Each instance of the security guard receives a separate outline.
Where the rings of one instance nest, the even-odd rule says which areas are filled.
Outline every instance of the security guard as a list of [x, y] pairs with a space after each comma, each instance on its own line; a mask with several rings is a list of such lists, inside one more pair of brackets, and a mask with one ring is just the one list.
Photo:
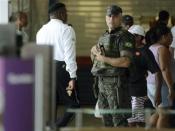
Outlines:
[[[67, 12], [66, 5], [62, 3], [54, 3], [54, 4], [50, 6], [49, 10], [50, 20], [47, 24], [43, 25], [41, 29], [37, 32], [37, 34], [36, 38], [37, 44], [41, 44], [52, 45], [54, 48], [54, 59], [56, 66], [56, 111], [60, 100], [64, 104], [66, 108], [79, 108], [79, 101], [77, 96], [76, 79], [77, 75], [76, 73], [77, 69], [76, 56], [76, 37], [74, 29], [71, 26], [67, 25]], [[65, 111], [63, 115], [63, 116], [58, 118], [55, 123], [57, 127], [65, 127], [72, 119], [74, 114]]]
[[[98, 99], [98, 104], [100, 109], [111, 109], [115, 111], [116, 109], [121, 108], [130, 108], [130, 102], [129, 98], [127, 81], [128, 79], [127, 73], [128, 71], [128, 67], [132, 67], [131, 60], [132, 62], [133, 50], [135, 49], [134, 40], [134, 36], [127, 31], [122, 28], [121, 26], [122, 14], [122, 10], [119, 6], [115, 5], [112, 5], [107, 8], [106, 21], [108, 28], [108, 29], [100, 38], [97, 45], [93, 46], [91, 50], [91, 56], [93, 60], [93, 66], [91, 71], [94, 76], [98, 77], [98, 86], [99, 90]], [[113, 127], [123, 126], [127, 125], [127, 116], [123, 114], [103, 114], [102, 117], [105, 126]]]

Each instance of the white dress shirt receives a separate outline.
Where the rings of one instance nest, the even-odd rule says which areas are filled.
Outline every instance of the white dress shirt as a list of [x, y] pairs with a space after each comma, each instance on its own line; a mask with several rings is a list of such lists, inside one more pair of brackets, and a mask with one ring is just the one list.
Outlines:
[[54, 59], [58, 61], [64, 61], [66, 64], [66, 69], [69, 73], [71, 78], [73, 78], [77, 77], [76, 74], [77, 67], [76, 58], [76, 47], [75, 49], [76, 38], [74, 30], [72, 27], [65, 24], [60, 20], [56, 19], [51, 19], [47, 24], [43, 25], [41, 29], [37, 32], [36, 40], [37, 44], [42, 44], [53, 45], [54, 47]]

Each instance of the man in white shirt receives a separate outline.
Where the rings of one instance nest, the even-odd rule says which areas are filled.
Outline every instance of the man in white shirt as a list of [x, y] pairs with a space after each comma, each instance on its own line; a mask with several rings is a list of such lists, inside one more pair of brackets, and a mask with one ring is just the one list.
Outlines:
[[[75, 108], [79, 107], [79, 102], [77, 98], [77, 95], [75, 85], [75, 81], [77, 77], [76, 73], [77, 69], [76, 56], [76, 47], [75, 49], [76, 38], [75, 34], [74, 29], [66, 24], [67, 20], [67, 13], [66, 6], [62, 3], [56, 3], [50, 7], [49, 10], [50, 20], [47, 24], [43, 25], [41, 29], [37, 32], [37, 34], [36, 38], [37, 44], [42, 44], [53, 45], [54, 49], [54, 59], [56, 62], [56, 87], [57, 93], [56, 95], [57, 99], [57, 103], [59, 102], [58, 101], [62, 100], [63, 104], [65, 104], [67, 108]], [[64, 116], [56, 121], [56, 126], [61, 127], [66, 126], [73, 115], [72, 113], [64, 113]]]

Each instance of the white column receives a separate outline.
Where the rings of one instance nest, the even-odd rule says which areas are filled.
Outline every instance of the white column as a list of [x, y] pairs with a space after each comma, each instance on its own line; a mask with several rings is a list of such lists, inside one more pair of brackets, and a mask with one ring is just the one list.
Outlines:
[[37, 57], [36, 55], [35, 62], [35, 86], [34, 93], [35, 91], [34, 100], [34, 104], [35, 102], [34, 108], [35, 106], [34, 113], [34, 131], [43, 131], [45, 130], [44, 123], [44, 95], [43, 96], [44, 92], [43, 87], [44, 87], [43, 82], [44, 84], [43, 77], [43, 56], [38, 55]]
[[8, 0], [0, 0], [0, 24], [8, 23]]

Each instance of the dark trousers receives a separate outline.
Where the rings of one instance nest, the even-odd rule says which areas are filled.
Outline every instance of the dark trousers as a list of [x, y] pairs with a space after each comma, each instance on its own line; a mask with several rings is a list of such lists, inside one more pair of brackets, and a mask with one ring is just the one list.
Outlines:
[[[68, 82], [70, 81], [70, 76], [68, 72], [67, 72], [65, 68], [66, 68], [66, 66], [65, 62], [56, 61], [56, 111], [57, 111], [59, 103], [61, 102], [62, 103], [65, 105], [66, 109], [71, 108], [79, 108], [79, 102], [77, 94], [77, 88], [73, 90], [71, 97], [70, 95], [69, 97], [66, 91], [66, 87], [68, 86]], [[73, 115], [73, 113], [69, 113], [65, 111], [64, 115], [63, 116], [63, 117], [57, 119], [56, 122], [56, 126], [61, 127], [62, 127], [66, 126], [71, 119], [72, 119]], [[57, 113], [56, 114], [57, 116]]]

